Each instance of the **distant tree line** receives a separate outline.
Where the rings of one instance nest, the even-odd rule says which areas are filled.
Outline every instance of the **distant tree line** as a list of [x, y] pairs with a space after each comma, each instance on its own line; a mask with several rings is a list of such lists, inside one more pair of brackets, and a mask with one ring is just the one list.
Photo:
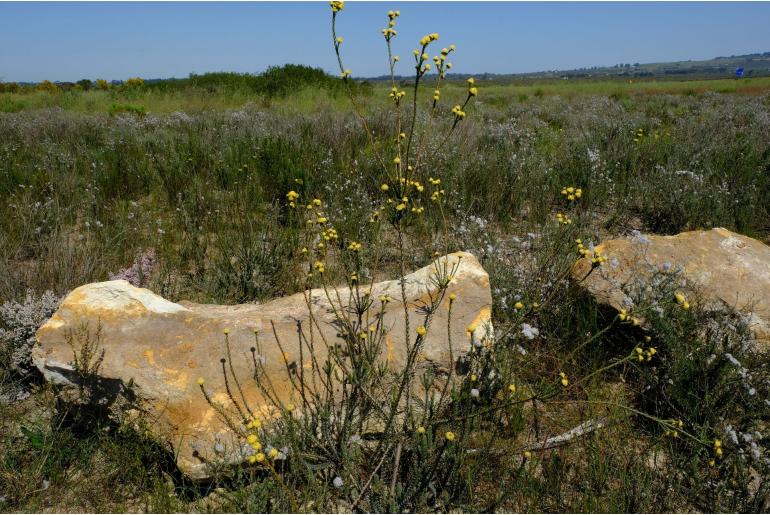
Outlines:
[[[343, 91], [344, 83], [338, 78], [330, 75], [321, 69], [302, 65], [287, 64], [282, 66], [274, 66], [259, 74], [224, 72], [193, 74], [183, 79], [152, 79], [132, 78], [125, 81], [107, 81], [103, 79], [92, 80], [84, 79], [74, 82], [57, 82], [45, 81], [35, 84], [0, 83], [0, 92], [23, 93], [38, 91], [52, 92], [74, 90], [133, 91], [137, 90], [168, 91], [176, 91], [194, 88], [211, 93], [224, 92], [245, 91], [266, 96], [284, 96], [293, 91], [309, 87], [326, 89], [332, 91]], [[371, 86], [367, 81], [350, 81], [355, 93], [371, 93]]]
[[87, 91], [92, 89], [108, 91], [109, 90], [120, 90], [135, 89], [144, 85], [144, 80], [137, 77], [122, 81], [115, 81], [109, 82], [103, 79], [97, 79], [95, 82], [88, 79], [83, 79], [76, 82], [64, 82], [58, 81], [54, 82], [47, 80], [37, 83], [0, 82], [0, 93], [29, 93], [37, 91], [50, 92], [57, 92], [75, 90]]
[[[338, 78], [330, 75], [321, 69], [302, 65], [288, 64], [281, 66], [273, 66], [258, 74], [227, 72], [221, 72], [201, 74], [190, 74], [189, 78], [148, 81], [147, 87], [156, 90], [168, 91], [192, 88], [201, 89], [211, 93], [239, 91], [247, 91], [266, 96], [284, 96], [294, 91], [309, 87], [326, 89], [332, 91], [341, 91], [345, 84]], [[351, 81], [352, 87], [359, 92], [366, 92], [371, 90], [371, 86], [366, 82]]]

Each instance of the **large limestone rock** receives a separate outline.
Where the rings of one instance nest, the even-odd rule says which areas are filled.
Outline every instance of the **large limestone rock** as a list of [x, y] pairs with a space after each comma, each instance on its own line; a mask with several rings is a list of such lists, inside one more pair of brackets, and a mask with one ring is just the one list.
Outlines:
[[607, 261], [591, 272], [592, 264], [589, 258], [580, 259], [573, 269], [573, 278], [586, 288], [599, 302], [610, 305], [619, 310], [629, 302], [623, 287], [633, 282], [643, 283], [654, 270], [681, 271], [687, 288], [696, 291], [710, 307], [725, 306], [736, 310], [748, 316], [757, 341], [760, 346], [770, 345], [770, 247], [757, 240], [720, 228], [707, 231], [691, 231], [672, 236], [638, 235], [628, 239], [608, 240], [595, 248]]
[[[150, 422], [150, 431], [174, 451], [180, 469], [191, 477], [201, 479], [209, 474], [205, 461], [216, 460], [234, 463], [244, 460], [240, 444], [233, 441], [223, 420], [205, 399], [197, 382], [198, 377], [206, 378], [205, 387], [215, 402], [232, 406], [226, 392], [220, 359], [226, 356], [224, 332], [228, 328], [233, 366], [245, 396], [254, 406], [265, 408], [264, 398], [252, 378], [253, 368], [252, 348], [257, 330], [265, 369], [283, 402], [292, 402], [292, 390], [288, 381], [283, 351], [289, 361], [299, 362], [298, 323], [309, 326], [309, 308], [303, 293], [258, 305], [221, 306], [170, 302], [146, 289], [135, 288], [124, 280], [83, 285], [70, 293], [50, 320], [38, 330], [33, 360], [48, 380], [72, 390], [84, 379], [74, 368], [73, 354], [83, 342], [70, 336], [87, 324], [93, 340], [97, 327], [101, 326], [100, 349], [104, 352], [97, 376], [106, 392], [100, 402], [110, 404], [125, 399]], [[469, 348], [466, 327], [475, 324], [477, 338], [490, 329], [491, 299], [488, 275], [470, 253], [456, 253], [440, 259], [459, 264], [447, 292], [458, 295], [452, 309], [453, 358]], [[400, 283], [395, 280], [375, 284], [372, 293], [374, 299], [386, 294], [394, 300], [386, 304], [385, 325], [388, 329], [382, 357], [395, 367], [404, 361], [404, 316]], [[422, 363], [445, 367], [451, 366], [446, 334], [448, 298], [434, 317], [423, 348]], [[419, 309], [430, 291], [435, 289], [432, 279], [435, 267], [431, 265], [406, 276], [406, 287], [412, 331], [424, 321]], [[312, 314], [328, 342], [337, 340], [339, 334], [324, 290], [312, 290]], [[322, 363], [328, 351], [316, 339], [315, 358]], [[349, 301], [348, 288], [338, 288], [338, 295], [344, 305]], [[280, 350], [273, 333], [272, 323], [281, 343]], [[310, 360], [306, 350], [303, 359]], [[100, 359], [98, 351], [92, 360]]]

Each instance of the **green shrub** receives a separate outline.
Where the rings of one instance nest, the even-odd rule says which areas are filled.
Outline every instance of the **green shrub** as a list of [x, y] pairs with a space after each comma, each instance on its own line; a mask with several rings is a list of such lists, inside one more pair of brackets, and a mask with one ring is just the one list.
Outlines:
[[142, 106], [138, 105], [128, 104], [120, 104], [114, 103], [109, 106], [108, 112], [111, 116], [115, 116], [119, 114], [132, 114], [137, 116], [142, 117], [146, 116], [147, 112], [146, 108]]

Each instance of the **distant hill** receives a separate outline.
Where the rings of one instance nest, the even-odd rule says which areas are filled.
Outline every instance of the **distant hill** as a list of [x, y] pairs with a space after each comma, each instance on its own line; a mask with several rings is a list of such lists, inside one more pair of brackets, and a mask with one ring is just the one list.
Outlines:
[[770, 75], [770, 52], [735, 56], [719, 57], [707, 60], [694, 60], [643, 64], [637, 63], [622, 63], [612, 66], [607, 66], [558, 71], [546, 71], [528, 75], [559, 77], [666, 77], [687, 76], [710, 77], [733, 77], [737, 68], [744, 68], [744, 76], [765, 76]]
[[[579, 78], [674, 78], [691, 79], [714, 78], [733, 78], [737, 68], [744, 68], [744, 77], [770, 76], [770, 52], [716, 57], [712, 59], [654, 63], [620, 63], [610, 66], [598, 66], [568, 70], [549, 70], [529, 73], [509, 74], [495, 74], [491, 73], [473, 74], [477, 79], [525, 79], [560, 78], [564, 79]], [[451, 79], [461, 79], [472, 74], [449, 74]], [[373, 81], [388, 80], [389, 76], [381, 76], [368, 79]]]

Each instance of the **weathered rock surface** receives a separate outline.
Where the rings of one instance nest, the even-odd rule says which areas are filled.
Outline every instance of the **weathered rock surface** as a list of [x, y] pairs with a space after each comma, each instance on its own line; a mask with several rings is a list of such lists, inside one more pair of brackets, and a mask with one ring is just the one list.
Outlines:
[[[205, 462], [217, 456], [231, 463], [243, 460], [240, 444], [232, 441], [225, 424], [204, 398], [196, 381], [200, 376], [206, 379], [205, 387], [215, 401], [224, 405], [232, 405], [226, 393], [220, 358], [226, 355], [223, 331], [228, 328], [233, 366], [247, 399], [258, 407], [263, 400], [260, 391], [252, 379], [253, 365], [251, 349], [255, 344], [254, 330], [259, 331], [260, 347], [267, 373], [284, 403], [292, 402], [284, 357], [273, 333], [271, 322], [289, 360], [299, 362], [298, 323], [310, 326], [308, 305], [302, 293], [261, 304], [225, 306], [170, 302], [146, 289], [137, 288], [122, 280], [90, 284], [77, 288], [65, 298], [57, 312], [37, 332], [38, 344], [33, 351], [33, 361], [48, 380], [70, 388], [83, 379], [74, 371], [73, 350], [66, 335], [88, 323], [92, 335], [101, 326], [100, 348], [105, 352], [97, 377], [113, 391], [101, 402], [114, 403], [117, 397], [130, 397], [133, 405], [146, 415], [152, 433], [174, 451], [180, 469], [191, 477], [201, 479], [209, 475]], [[468, 349], [467, 325], [475, 323], [477, 337], [490, 328], [491, 298], [488, 275], [470, 253], [455, 253], [447, 257], [450, 263], [459, 263], [447, 292], [457, 294], [452, 310], [453, 357]], [[383, 355], [394, 366], [404, 361], [404, 323], [399, 280], [376, 283], [371, 291], [374, 299], [386, 294], [394, 300], [386, 306], [385, 326], [389, 328]], [[423, 359], [446, 367], [451, 366], [446, 334], [448, 298], [434, 316], [431, 327], [442, 329], [429, 330], [424, 345]], [[419, 309], [433, 285], [434, 266], [430, 265], [406, 276], [406, 288], [412, 331], [423, 322]], [[323, 290], [312, 290], [312, 312], [328, 342], [338, 339], [329, 303]], [[315, 358], [322, 363], [327, 353], [324, 345], [315, 345]], [[349, 301], [348, 288], [338, 288], [343, 305]]]
[[653, 270], [681, 270], [687, 285], [698, 292], [706, 303], [714, 307], [725, 306], [747, 315], [758, 345], [770, 346], [770, 247], [757, 240], [720, 228], [707, 231], [691, 231], [672, 236], [638, 235], [629, 239], [608, 240], [595, 248], [608, 260], [589, 274], [592, 265], [589, 258], [579, 259], [573, 270], [573, 278], [588, 290], [599, 302], [610, 305], [619, 310], [625, 306], [626, 296], [622, 286], [648, 278]]

